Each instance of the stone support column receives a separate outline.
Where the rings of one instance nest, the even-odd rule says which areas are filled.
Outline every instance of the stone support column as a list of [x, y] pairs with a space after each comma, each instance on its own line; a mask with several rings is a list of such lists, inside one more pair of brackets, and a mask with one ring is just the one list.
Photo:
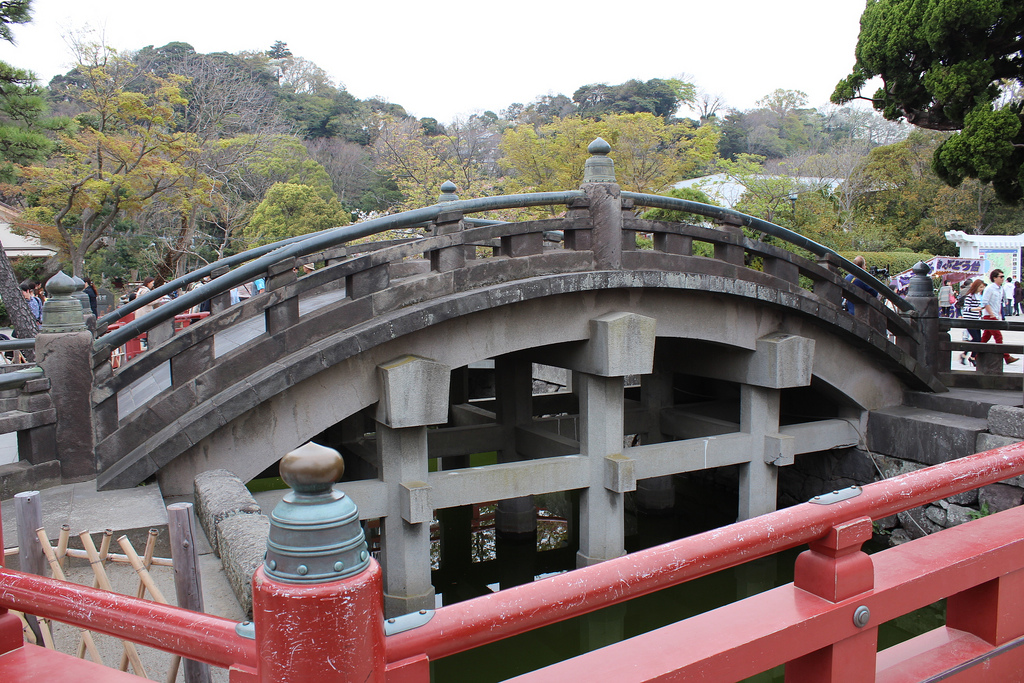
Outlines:
[[388, 512], [383, 521], [381, 562], [384, 574], [385, 613], [389, 618], [421, 609], [433, 609], [434, 591], [430, 575], [430, 524], [433, 517], [428, 472], [427, 425], [444, 423], [447, 418], [449, 380], [449, 368], [435, 361], [411, 356], [405, 356], [378, 367], [381, 389], [376, 418], [378, 424], [376, 437], [381, 479], [388, 488]]
[[580, 546], [577, 556], [577, 567], [587, 566], [625, 554], [623, 525], [624, 503], [622, 492], [606, 488], [606, 471], [609, 467], [609, 458], [621, 457], [623, 434], [623, 376], [605, 377], [582, 372], [579, 379], [580, 425], [580, 453], [587, 458], [591, 485], [580, 493]]
[[[519, 424], [527, 424], [532, 421], [532, 364], [529, 359], [513, 357], [499, 357], [495, 361], [496, 418], [502, 429], [502, 443], [504, 447], [498, 453], [499, 463], [512, 462], [528, 458], [530, 454], [522, 454], [517, 450], [516, 429]], [[498, 501], [495, 524], [497, 534], [509, 539], [536, 539], [536, 514], [532, 495]]]
[[624, 554], [623, 493], [636, 489], [634, 462], [622, 455], [624, 432], [624, 377], [628, 375], [648, 375], [652, 371], [655, 340], [655, 319], [630, 313], [615, 312], [590, 320], [590, 340], [583, 346], [552, 355], [552, 364], [573, 370], [574, 387], [579, 397], [580, 454], [588, 460], [589, 486], [580, 492], [580, 536], [577, 566], [587, 566]]
[[[777, 465], [765, 461], [757, 449], [755, 440], [749, 463], [740, 465], [739, 492], [739, 521], [774, 511], [776, 507], [778, 472]], [[777, 434], [779, 430], [780, 398], [780, 390], [746, 384], [741, 386], [741, 432], [757, 435], [765, 435], [766, 447], [769, 434]]]

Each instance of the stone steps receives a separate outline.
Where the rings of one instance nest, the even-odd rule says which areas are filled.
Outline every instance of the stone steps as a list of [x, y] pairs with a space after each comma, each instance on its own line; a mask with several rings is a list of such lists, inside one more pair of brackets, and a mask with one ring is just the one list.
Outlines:
[[[903, 405], [869, 412], [866, 441], [875, 463], [883, 476], [890, 477], [1024, 440], [1024, 412], [1021, 392], [990, 391], [970, 389], [954, 389], [942, 394], [906, 392]], [[968, 521], [977, 516], [1016, 507], [1024, 498], [1024, 476], [963, 493], [876, 522], [882, 534], [893, 545]]]

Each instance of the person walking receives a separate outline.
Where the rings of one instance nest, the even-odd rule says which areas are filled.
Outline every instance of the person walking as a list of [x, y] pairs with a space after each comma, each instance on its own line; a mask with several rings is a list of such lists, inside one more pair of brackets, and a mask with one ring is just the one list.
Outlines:
[[1024, 285], [1019, 278], [1014, 284], [1014, 311], [1016, 315], [1020, 315], [1024, 314], [1024, 309], [1022, 309], [1022, 305], [1024, 305]]
[[[962, 300], [961, 307], [961, 317], [966, 320], [980, 320], [982, 314], [981, 293], [985, 286], [983, 279], [979, 278], [970, 283]], [[982, 330], [974, 328], [966, 328], [965, 331], [972, 342], [982, 342]], [[968, 358], [972, 364], [976, 364], [976, 355], [973, 353], [961, 352], [959, 359], [961, 365], [966, 365]]]
[[[981, 300], [982, 320], [1001, 320], [1004, 300], [1003, 287], [1005, 277], [1002, 270], [996, 269], [990, 273], [989, 278], [991, 282], [984, 290]], [[1003, 339], [1001, 331], [987, 329], [982, 333], [981, 342], [985, 343], [990, 339], [994, 339], [996, 344], [1003, 344]], [[1018, 359], [1004, 352], [1003, 357], [1006, 365], [1014, 362]]]
[[943, 279], [937, 293], [939, 312], [939, 317], [953, 317], [953, 311], [955, 303], [952, 287], [945, 279]]
[[1012, 277], [1007, 277], [1002, 286], [1003, 298], [1003, 319], [1013, 314], [1014, 296], [1014, 286]]

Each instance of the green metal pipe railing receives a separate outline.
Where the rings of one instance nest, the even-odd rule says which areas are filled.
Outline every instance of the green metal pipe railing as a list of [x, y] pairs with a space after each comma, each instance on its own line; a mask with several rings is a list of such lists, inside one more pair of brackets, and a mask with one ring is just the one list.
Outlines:
[[147, 314], [141, 319], [133, 321], [97, 339], [94, 344], [94, 353], [106, 353], [164, 321], [215, 296], [254, 279], [266, 271], [268, 267], [285, 259], [305, 256], [356, 239], [392, 229], [407, 228], [427, 224], [443, 213], [458, 211], [465, 213], [564, 204], [585, 196], [582, 191], [565, 191], [514, 195], [450, 201], [422, 208], [369, 220], [355, 225], [339, 227], [260, 247], [217, 262], [160, 287], [100, 319], [99, 323], [109, 323], [189, 283], [194, 282], [222, 267], [244, 264], [210, 282], [180, 296]]
[[[169, 303], [97, 339], [94, 344], [95, 353], [108, 352], [178, 314], [209, 299], [255, 279], [272, 265], [286, 259], [307, 256], [352, 240], [393, 229], [418, 227], [428, 224], [444, 212], [471, 213], [506, 209], [565, 204], [586, 196], [581, 190], [571, 191], [535, 193], [446, 201], [431, 206], [373, 219], [355, 225], [338, 227], [265, 245], [215, 262], [157, 288], [99, 319], [98, 324], [108, 324], [182, 287], [197, 281], [222, 268], [238, 267], [208, 283], [179, 296]], [[676, 198], [622, 191], [622, 197], [631, 199], [636, 205], [689, 212], [720, 220], [728, 220], [789, 242], [818, 256], [829, 255], [844, 269], [870, 285], [902, 311], [911, 311], [913, 307], [881, 281], [833, 250], [790, 230], [764, 220], [732, 210]], [[502, 221], [468, 220], [482, 225], [497, 224]]]
[[620, 196], [633, 200], [635, 205], [688, 212], [723, 221], [738, 222], [744, 227], [748, 227], [789, 242], [820, 257], [828, 255], [835, 259], [842, 268], [873, 288], [902, 311], [914, 310], [913, 306], [888, 287], [888, 285], [833, 250], [791, 230], [758, 218], [730, 209], [708, 205], [678, 198], [629, 192], [623, 191]]

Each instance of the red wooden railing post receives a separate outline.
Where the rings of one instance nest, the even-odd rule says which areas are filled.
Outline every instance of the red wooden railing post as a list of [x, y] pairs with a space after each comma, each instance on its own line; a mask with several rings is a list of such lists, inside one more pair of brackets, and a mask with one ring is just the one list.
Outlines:
[[[23, 635], [21, 623], [19, 618], [9, 612], [6, 608], [0, 607], [0, 654], [9, 652], [23, 645]], [[0, 567], [4, 567], [4, 556], [3, 552], [4, 546], [3, 540], [2, 525], [0, 525]]]
[[946, 623], [948, 627], [968, 632], [994, 645], [1000, 645], [1024, 635], [1024, 570], [1018, 570], [948, 597], [946, 608]]
[[[809, 543], [810, 549], [800, 554], [795, 564], [794, 586], [834, 603], [843, 602], [855, 596], [870, 592], [874, 586], [874, 570], [871, 558], [861, 550], [861, 545], [872, 537], [872, 520], [867, 516], [834, 526], [824, 538]], [[850, 605], [849, 635], [829, 646], [787, 663], [785, 679], [787, 683], [850, 683], [874, 681], [877, 644], [877, 626], [868, 627], [870, 614], [865, 606]]]
[[311, 443], [287, 454], [280, 464], [281, 476], [293, 489], [273, 511], [266, 559], [253, 578], [253, 618], [258, 655], [256, 679], [262, 683], [317, 683], [384, 682], [385, 659], [382, 580], [380, 566], [369, 557], [354, 502], [330, 487], [342, 474], [344, 465], [336, 451]]

